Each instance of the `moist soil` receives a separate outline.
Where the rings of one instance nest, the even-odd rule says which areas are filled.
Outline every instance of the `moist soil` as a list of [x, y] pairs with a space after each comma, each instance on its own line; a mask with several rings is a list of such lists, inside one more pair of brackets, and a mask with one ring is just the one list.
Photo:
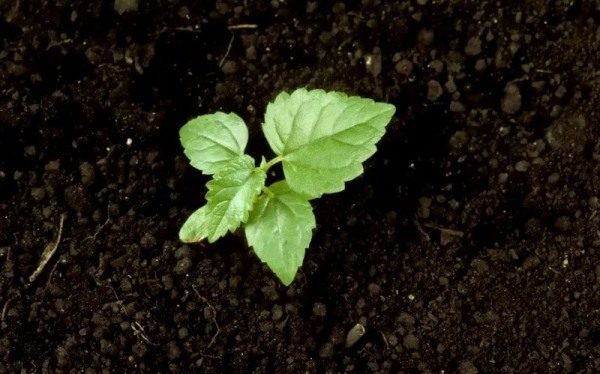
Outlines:
[[[600, 111], [600, 4], [596, 1], [473, 1], [441, 0], [385, 1], [222, 1], [138, 0], [96, 1], [0, 0], [0, 372], [464, 372], [592, 372], [600, 368]], [[398, 109], [375, 155], [365, 164], [365, 175], [347, 184], [346, 190], [313, 202], [318, 224], [303, 266], [292, 286], [285, 288], [248, 248], [243, 235], [232, 235], [213, 244], [183, 245], [176, 235], [186, 216], [203, 204], [205, 176], [188, 165], [178, 141], [178, 129], [191, 117], [219, 110], [237, 112], [250, 127], [249, 152], [254, 156], [271, 155], [260, 129], [265, 106], [278, 92], [303, 86], [338, 90], [393, 103]], [[37, 277], [32, 277], [45, 248], [58, 240], [58, 248]], [[357, 341], [347, 348], [347, 334]], [[57, 238], [62, 215], [65, 227]]]

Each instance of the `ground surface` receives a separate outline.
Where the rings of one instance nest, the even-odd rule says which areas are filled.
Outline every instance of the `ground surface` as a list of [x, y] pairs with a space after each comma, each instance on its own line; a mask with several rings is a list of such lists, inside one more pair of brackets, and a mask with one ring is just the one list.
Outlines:
[[[311, 2], [295, 1], [141, 1], [138, 7], [119, 15], [111, 1], [0, 0], [0, 372], [108, 370], [114, 371], [353, 372], [590, 372], [600, 366], [600, 110], [600, 6], [597, 1], [464, 1], [448, 0]], [[269, 151], [259, 132], [264, 105], [281, 90], [302, 86], [336, 89], [392, 102], [399, 109], [377, 153], [367, 164], [364, 176], [348, 184], [346, 191], [314, 202], [318, 227], [301, 272], [291, 287], [284, 289], [248, 249], [242, 236], [232, 236], [212, 245], [186, 246], [177, 242], [177, 230], [188, 214], [203, 203], [205, 177], [188, 165], [177, 140], [177, 130], [190, 117], [217, 110], [239, 112], [251, 128], [250, 152], [256, 157]], [[34, 281], [29, 280], [46, 245], [55, 239], [62, 214], [65, 223], [57, 251]], [[345, 348], [346, 333], [359, 322], [367, 331], [351, 348]], [[116, 8], [121, 12], [133, 2], [118, 0]], [[256, 25], [229, 30], [228, 25]]]

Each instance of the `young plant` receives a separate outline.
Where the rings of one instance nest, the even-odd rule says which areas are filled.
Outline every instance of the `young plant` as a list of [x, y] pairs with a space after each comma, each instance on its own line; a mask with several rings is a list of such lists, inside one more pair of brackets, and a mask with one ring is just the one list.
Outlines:
[[[339, 92], [330, 92], [300, 88], [289, 94], [283, 91], [267, 107], [262, 130], [276, 156], [267, 162], [264, 158], [258, 167], [255, 160], [244, 152], [248, 139], [248, 130], [243, 120], [235, 114], [219, 112], [198, 116], [180, 129], [180, 140], [192, 166], [213, 177], [207, 184], [206, 204], [192, 214], [182, 226], [179, 235], [182, 242], [197, 242], [207, 239], [210, 243], [243, 225], [248, 243], [260, 259], [269, 266], [285, 286], [289, 285], [293, 280], [312, 238], [312, 231], [316, 227], [315, 218], [309, 200], [331, 193], [342, 191], [346, 183], [363, 173], [362, 163], [376, 151], [376, 144], [382, 136], [395, 111], [394, 105], [359, 97], [351, 97]], [[268, 169], [281, 162], [285, 179], [266, 186]]]

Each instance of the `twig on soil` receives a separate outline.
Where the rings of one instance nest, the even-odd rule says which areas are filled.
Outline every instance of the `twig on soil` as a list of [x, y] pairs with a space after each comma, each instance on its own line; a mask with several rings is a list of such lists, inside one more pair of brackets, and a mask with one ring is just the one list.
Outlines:
[[134, 331], [134, 335], [137, 336], [139, 335], [141, 338], [149, 344], [154, 346], [158, 346], [158, 344], [151, 341], [149, 339], [142, 325], [137, 321], [136, 321], [131, 324], [132, 331], [133, 330]]
[[6, 256], [5, 255], [6, 259], [5, 264], [5, 268], [9, 266], [9, 264], [11, 264], [11, 246], [7, 247]]
[[429, 241], [431, 241], [431, 239], [429, 235], [422, 227], [417, 217], [415, 215], [414, 222], [418, 232], [422, 235], [424, 240]]
[[236, 25], [232, 25], [228, 26], [229, 31], [230, 30], [249, 29], [255, 29], [259, 26], [256, 24], [238, 24]]
[[225, 54], [222, 58], [219, 63], [219, 64], [220, 69], [223, 65], [230, 52], [234, 41], [235, 35], [232, 34]]
[[464, 236], [464, 232], [446, 228], [431, 224], [426, 224], [423, 226], [430, 228], [435, 229], [440, 231], [440, 242], [443, 246], [447, 244], [454, 239], [451, 238], [463, 238]]
[[103, 230], [105, 226], [107, 226], [111, 219], [110, 214], [110, 210], [108, 205], [107, 208], [107, 218], [105, 222], [97, 228], [94, 234], [89, 236], [83, 240], [87, 240], [91, 239], [93, 243], [94, 240], [95, 241], [96, 238], [99, 233]]
[[155, 32], [155, 35], [159, 35], [168, 32], [180, 31], [182, 32], [201, 33], [201, 30], [197, 30], [193, 28], [190, 26], [185, 26], [181, 27], [164, 27], [159, 30]]
[[4, 304], [0, 318], [0, 323], [4, 321], [7, 309], [9, 304], [15, 297], [12, 297], [8, 299]]
[[228, 30], [232, 32], [232, 35], [229, 41], [227, 49], [224, 55], [221, 59], [219, 63], [219, 67], [221, 68], [224, 64], [231, 51], [232, 46], [235, 38], [235, 34], [233, 32], [234, 30], [249, 29], [256, 29], [258, 26], [255, 24], [239, 24], [235, 25], [232, 25], [228, 26]]
[[386, 351], [389, 347], [389, 344], [387, 339], [385, 335], [382, 331], [378, 331], [378, 332], [380, 335], [385, 345], [385, 346]]
[[39, 264], [35, 270], [29, 278], [29, 282], [32, 283], [36, 280], [39, 275], [43, 270], [49, 261], [56, 251], [58, 247], [62, 237], [63, 225], [64, 227], [65, 214], [62, 214], [60, 218], [58, 234], [55, 240], [47, 245], [42, 253]]
[[[149, 344], [154, 346], [158, 346], [159, 344], [152, 342], [147, 335], [143, 326], [138, 321], [134, 321], [130, 326], [133, 331], [134, 335], [140, 337]], [[116, 301], [120, 308], [122, 313], [125, 315], [127, 314], [123, 306], [123, 302], [119, 297], [115, 289], [109, 285], [104, 286], [110, 288], [114, 295], [116, 299]]]
[[42, 295], [45, 294], [45, 293], [48, 288], [53, 276], [54, 271], [55, 271], [58, 264], [61, 260], [60, 256], [59, 258], [55, 263], [51, 270], [47, 281], [42, 293]]
[[202, 300], [208, 307], [211, 311], [213, 324], [215, 325], [216, 331], [208, 345], [207, 348], [209, 348], [215, 343], [216, 339], [220, 332], [220, 329], [216, 319], [216, 312], [215, 308], [211, 305], [207, 299], [199, 293], [195, 286], [196, 285], [192, 285], [192, 288], [200, 300]]

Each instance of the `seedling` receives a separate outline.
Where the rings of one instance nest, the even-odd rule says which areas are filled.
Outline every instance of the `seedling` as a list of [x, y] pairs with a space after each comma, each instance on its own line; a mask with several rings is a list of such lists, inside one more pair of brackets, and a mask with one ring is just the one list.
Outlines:
[[[283, 91], [267, 107], [262, 130], [276, 156], [268, 161], [263, 157], [258, 167], [252, 157], [244, 153], [248, 140], [248, 130], [243, 120], [235, 114], [219, 112], [198, 116], [180, 129], [180, 140], [192, 166], [213, 177], [207, 184], [206, 204], [191, 215], [181, 228], [179, 235], [182, 242], [197, 242], [207, 239], [210, 243], [243, 225], [247, 241], [261, 261], [267, 264], [285, 286], [290, 285], [303, 261], [305, 251], [309, 246], [316, 223], [310, 201], [325, 194], [343, 191], [345, 183], [364, 173], [362, 163], [376, 151], [376, 144], [382, 136], [395, 111], [394, 105], [354, 96], [350, 97], [343, 93], [300, 88], [289, 94]], [[267, 171], [280, 162], [285, 179], [266, 186]]]

